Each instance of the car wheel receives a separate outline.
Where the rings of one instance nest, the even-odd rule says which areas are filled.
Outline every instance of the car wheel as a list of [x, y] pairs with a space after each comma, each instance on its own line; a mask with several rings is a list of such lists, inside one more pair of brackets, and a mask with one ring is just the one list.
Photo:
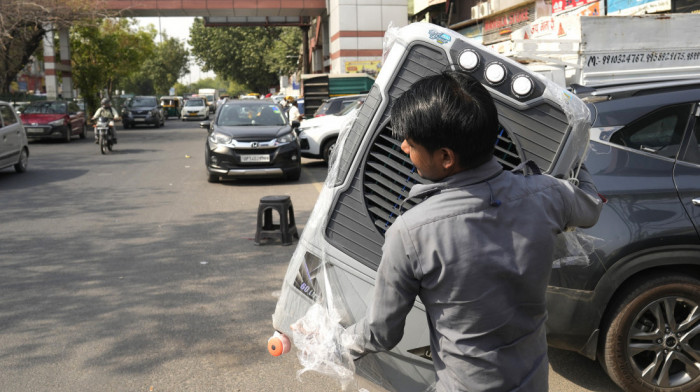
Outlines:
[[127, 122], [123, 122], [123, 128], [125, 129], [129, 129], [129, 123]]
[[700, 390], [700, 281], [684, 275], [673, 274], [653, 278], [643, 281], [621, 297], [603, 328], [603, 335], [600, 360], [611, 379], [625, 391], [636, 392], [675, 392]]
[[327, 163], [329, 162], [334, 149], [335, 149], [336, 143], [336, 139], [332, 139], [325, 142], [322, 148], [322, 154], [323, 160]]
[[220, 181], [220, 176], [217, 174], [213, 174], [209, 173], [208, 176], [208, 182], [211, 183], [219, 183]]
[[87, 125], [85, 124], [84, 123], [80, 134], [79, 135], [80, 139], [85, 139], [87, 134]]
[[72, 128], [69, 127], [66, 131], [65, 140], [63, 140], [67, 143], [71, 142], [72, 136]]
[[14, 168], [17, 173], [22, 173], [26, 172], [28, 164], [28, 152], [26, 148], [22, 148], [18, 162], [14, 165]]

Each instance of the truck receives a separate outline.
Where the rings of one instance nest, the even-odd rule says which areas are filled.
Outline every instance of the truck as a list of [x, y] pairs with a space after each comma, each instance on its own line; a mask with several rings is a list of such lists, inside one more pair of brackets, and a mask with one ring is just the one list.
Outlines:
[[216, 105], [219, 98], [219, 90], [212, 88], [203, 88], [198, 90], [198, 95], [201, 97], [205, 97], [210, 110], [210, 113], [214, 113], [216, 109]]
[[655, 14], [632, 16], [552, 16], [537, 19], [532, 23], [512, 32], [510, 41], [490, 46], [494, 49], [563, 86], [568, 87], [574, 84], [582, 86], [613, 85], [657, 81], [700, 78], [700, 42], [697, 38], [700, 34], [700, 14]]
[[369, 92], [375, 81], [374, 77], [366, 73], [346, 73], [344, 74], [304, 74], [301, 76], [302, 82], [302, 90], [304, 110], [303, 112], [305, 117], [313, 117], [314, 112], [322, 105], [324, 101], [332, 97], [347, 95], [365, 94]]

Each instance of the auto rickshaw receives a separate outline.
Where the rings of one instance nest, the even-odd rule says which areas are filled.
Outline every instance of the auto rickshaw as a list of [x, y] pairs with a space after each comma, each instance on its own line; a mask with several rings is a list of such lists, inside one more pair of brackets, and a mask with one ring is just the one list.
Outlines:
[[167, 120], [170, 117], [180, 118], [182, 106], [183, 106], [183, 97], [175, 96], [165, 96], [161, 98], [161, 105], [163, 109], [164, 115]]

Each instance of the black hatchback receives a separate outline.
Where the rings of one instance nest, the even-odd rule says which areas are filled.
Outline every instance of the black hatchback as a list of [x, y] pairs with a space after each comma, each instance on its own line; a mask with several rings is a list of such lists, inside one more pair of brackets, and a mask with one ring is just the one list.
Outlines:
[[205, 145], [205, 162], [209, 182], [218, 182], [223, 179], [258, 177], [283, 177], [290, 180], [298, 180], [301, 173], [301, 164], [300, 147], [297, 137], [280, 106], [270, 101], [236, 100], [228, 101], [218, 109], [213, 122], [204, 121], [201, 126], [208, 129], [209, 133]]

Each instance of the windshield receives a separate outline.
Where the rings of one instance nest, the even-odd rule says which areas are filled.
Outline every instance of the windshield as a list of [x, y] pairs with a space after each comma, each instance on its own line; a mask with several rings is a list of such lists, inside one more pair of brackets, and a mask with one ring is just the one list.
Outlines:
[[157, 106], [156, 100], [155, 98], [141, 97], [136, 97], [131, 100], [131, 101], [129, 105], [131, 107], [140, 107], [153, 106]]
[[63, 102], [35, 102], [28, 105], [23, 112], [25, 114], [64, 114], [67, 110], [67, 105]]
[[190, 99], [185, 102], [185, 106], [192, 107], [196, 106], [200, 107], [205, 106], [204, 101], [203, 99]]
[[217, 120], [217, 125], [224, 126], [262, 125], [271, 126], [281, 126], [286, 124], [286, 120], [279, 106], [275, 104], [254, 102], [249, 103], [230, 103], [223, 106]]

